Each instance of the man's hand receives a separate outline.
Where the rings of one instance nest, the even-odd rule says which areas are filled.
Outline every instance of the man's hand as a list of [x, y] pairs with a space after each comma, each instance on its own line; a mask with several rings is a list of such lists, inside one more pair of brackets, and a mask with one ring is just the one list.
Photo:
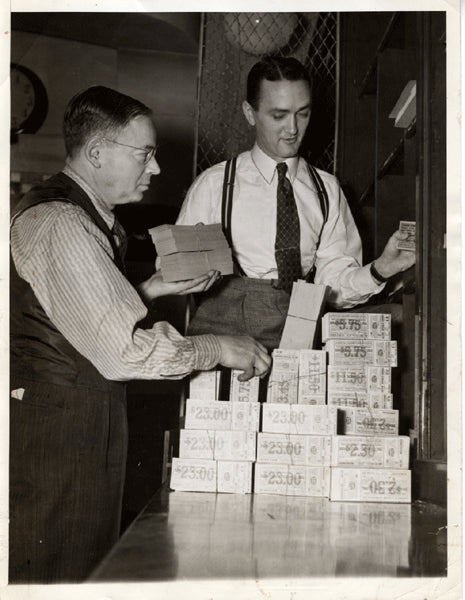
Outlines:
[[416, 256], [415, 251], [399, 250], [397, 246], [398, 241], [407, 239], [408, 235], [409, 234], [396, 231], [389, 239], [381, 255], [374, 262], [374, 266], [381, 276], [389, 278], [398, 273], [406, 270], [415, 264]]
[[220, 364], [226, 367], [242, 370], [244, 372], [237, 378], [241, 381], [246, 381], [250, 379], [254, 376], [264, 377], [267, 373], [271, 365], [271, 358], [264, 346], [250, 337], [246, 336], [234, 336], [218, 335], [217, 338], [220, 342], [221, 352]]
[[203, 292], [207, 290], [219, 279], [220, 275], [219, 271], [212, 270], [207, 273], [199, 277], [194, 279], [176, 282], [163, 282], [162, 276], [160, 271], [156, 272], [147, 280], [138, 285], [137, 289], [141, 297], [146, 304], [155, 299], [162, 296], [173, 295], [186, 295], [186, 294]]

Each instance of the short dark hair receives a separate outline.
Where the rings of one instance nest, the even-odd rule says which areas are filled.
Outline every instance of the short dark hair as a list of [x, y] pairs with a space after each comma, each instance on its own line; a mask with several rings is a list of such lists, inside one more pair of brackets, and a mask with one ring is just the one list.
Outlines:
[[105, 135], [118, 133], [122, 129], [133, 119], [138, 116], [150, 116], [153, 112], [140, 101], [107, 87], [101, 86], [93, 86], [76, 94], [70, 101], [65, 112], [63, 126], [63, 132], [66, 151], [70, 157], [75, 151], [80, 149], [91, 136], [100, 134]]
[[293, 81], [305, 80], [309, 85], [310, 93], [312, 88], [312, 81], [309, 73], [302, 63], [292, 57], [277, 57], [267, 56], [255, 63], [249, 72], [247, 80], [247, 93], [246, 98], [248, 102], [254, 110], [258, 110], [260, 97], [261, 85], [262, 80], [275, 81], [280, 81], [284, 80]]

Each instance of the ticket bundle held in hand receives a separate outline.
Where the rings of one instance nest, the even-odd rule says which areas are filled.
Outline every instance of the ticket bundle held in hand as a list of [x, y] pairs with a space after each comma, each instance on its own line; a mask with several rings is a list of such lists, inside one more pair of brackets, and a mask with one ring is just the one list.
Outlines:
[[176, 225], [162, 225], [149, 230], [159, 258], [159, 266], [164, 282], [172, 282], [191, 279], [201, 276], [211, 270], [216, 270], [225, 275], [233, 274], [233, 264], [231, 251], [222, 230], [221, 224], [186, 226]]
[[[397, 363], [397, 343], [391, 339], [391, 318], [389, 314], [353, 313], [327, 313], [323, 318], [322, 329], [323, 349], [279, 348], [272, 352], [273, 362], [267, 385], [265, 402], [259, 402], [259, 378], [254, 378], [246, 382], [239, 381], [240, 371], [231, 371], [229, 392], [224, 392], [224, 381], [220, 387], [220, 370], [191, 376], [190, 397], [186, 402], [185, 430], [181, 430], [179, 456], [173, 460], [171, 487], [176, 490], [313, 496], [332, 501], [410, 503], [411, 491], [411, 474], [409, 470], [410, 438], [399, 434], [399, 411], [393, 408], [394, 400], [391, 390], [392, 369]], [[219, 393], [226, 393], [227, 400], [219, 399]]]

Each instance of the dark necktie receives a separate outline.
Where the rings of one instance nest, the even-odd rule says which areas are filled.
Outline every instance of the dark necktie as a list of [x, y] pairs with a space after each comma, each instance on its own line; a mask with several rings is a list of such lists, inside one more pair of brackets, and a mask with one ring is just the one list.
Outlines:
[[291, 183], [286, 176], [287, 168], [287, 163], [277, 163], [278, 180], [277, 193], [277, 223], [275, 247], [275, 254], [278, 270], [279, 286], [291, 294], [293, 281], [301, 277], [300, 232], [300, 227], [298, 213]]

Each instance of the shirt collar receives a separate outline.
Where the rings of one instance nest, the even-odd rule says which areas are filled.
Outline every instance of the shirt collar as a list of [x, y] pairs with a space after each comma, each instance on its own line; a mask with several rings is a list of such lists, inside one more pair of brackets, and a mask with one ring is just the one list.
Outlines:
[[100, 197], [86, 181], [67, 163], [63, 169], [62, 172], [73, 180], [76, 184], [80, 186], [89, 197], [90, 199], [111, 231], [115, 222], [115, 215], [108, 207]]
[[[277, 162], [261, 150], [261, 149], [256, 142], [251, 151], [252, 161], [257, 169], [269, 185], [271, 183], [276, 172], [276, 168]], [[288, 169], [288, 175], [291, 182], [292, 183], [296, 175], [300, 157], [296, 156], [279, 162], [286, 162]]]

